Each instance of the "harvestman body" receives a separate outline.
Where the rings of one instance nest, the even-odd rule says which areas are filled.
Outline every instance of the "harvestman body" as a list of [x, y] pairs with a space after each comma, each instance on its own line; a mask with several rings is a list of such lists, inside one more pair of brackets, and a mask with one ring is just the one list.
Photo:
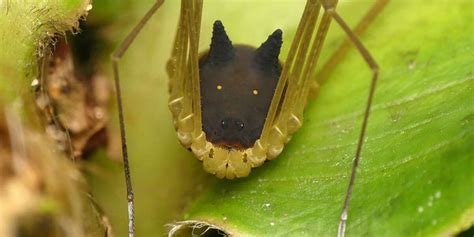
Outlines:
[[[281, 64], [278, 59], [282, 40], [282, 30], [276, 30], [258, 49], [242, 45], [233, 45], [219, 20], [214, 23], [210, 50], [199, 57], [198, 51], [202, 6], [202, 0], [182, 0], [180, 18], [172, 55], [167, 66], [169, 77], [170, 94], [169, 105], [173, 118], [179, 141], [187, 148], [193, 152], [198, 159], [203, 161], [204, 169], [220, 178], [247, 177], [252, 168], [258, 167], [266, 161], [277, 157], [291, 137], [302, 125], [303, 115], [311, 88], [319, 88], [318, 82], [312, 79], [325, 37], [332, 19], [338, 23], [349, 37], [329, 62], [328, 69], [332, 67], [345, 52], [350, 41], [354, 44], [372, 71], [373, 75], [351, 175], [338, 229], [338, 236], [344, 236], [349, 204], [367, 124], [370, 109], [378, 75], [378, 67], [371, 55], [355, 35], [364, 32], [368, 24], [389, 0], [378, 0], [353, 32], [335, 10], [337, 0], [308, 0], [285, 63]], [[118, 69], [118, 62], [145, 24], [162, 4], [164, 0], [158, 0], [112, 55], [113, 67], [116, 87], [122, 143], [122, 148], [127, 190], [129, 217], [129, 236], [134, 236], [133, 194], [129, 171]]]

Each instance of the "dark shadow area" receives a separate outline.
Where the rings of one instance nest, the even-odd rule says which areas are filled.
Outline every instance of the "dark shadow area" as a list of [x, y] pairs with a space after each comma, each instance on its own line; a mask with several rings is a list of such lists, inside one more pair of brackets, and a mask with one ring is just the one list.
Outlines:
[[456, 235], [458, 237], [474, 237], [474, 225], [465, 230], [461, 232]]

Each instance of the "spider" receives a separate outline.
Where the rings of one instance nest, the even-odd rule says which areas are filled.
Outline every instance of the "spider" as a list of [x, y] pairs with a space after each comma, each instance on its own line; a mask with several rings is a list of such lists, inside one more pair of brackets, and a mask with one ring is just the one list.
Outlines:
[[[343, 54], [351, 42], [358, 50], [372, 72], [369, 92], [350, 177], [338, 228], [338, 236], [344, 236], [350, 200], [364, 139], [379, 70], [378, 66], [369, 52], [356, 36], [363, 32], [369, 22], [381, 11], [388, 0], [378, 0], [357, 28], [352, 31], [336, 11], [337, 0], [307, 0], [305, 8], [285, 62], [279, 62], [279, 56], [283, 32], [279, 29], [275, 30], [259, 48], [233, 43], [227, 34], [223, 23], [217, 19], [214, 24], [211, 43], [209, 51], [198, 53], [203, 0], [182, 0], [180, 16], [172, 54], [167, 66], [169, 78], [169, 106], [179, 142], [203, 162], [204, 169], [220, 178], [234, 179], [248, 176], [252, 169], [261, 166], [268, 160], [276, 158], [283, 150], [285, 145], [303, 124], [303, 114], [312, 90], [318, 89], [324, 78], [314, 79], [316, 65], [332, 19], [342, 28], [348, 38], [330, 61], [329, 65], [337, 63], [337, 58]], [[112, 62], [119, 114], [124, 169], [127, 191], [129, 218], [129, 236], [134, 236], [134, 201], [129, 168], [119, 75], [118, 63], [133, 41], [150, 18], [163, 4], [164, 0], [157, 0], [137, 25], [124, 40], [112, 55]]]

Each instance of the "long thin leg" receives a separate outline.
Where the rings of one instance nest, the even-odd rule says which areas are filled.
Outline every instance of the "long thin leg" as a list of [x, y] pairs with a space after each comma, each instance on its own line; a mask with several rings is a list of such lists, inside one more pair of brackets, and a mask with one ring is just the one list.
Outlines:
[[[315, 77], [319, 85], [323, 84], [333, 70], [345, 56], [352, 47], [352, 41], [348, 36], [339, 46], [339, 47], [324, 64], [319, 71]], [[364, 34], [370, 25], [375, 19], [383, 10], [390, 0], [376, 0], [371, 7], [364, 16], [352, 30], [355, 36], [359, 37]]]
[[128, 158], [124, 120], [120, 85], [119, 78], [118, 62], [140, 32], [144, 26], [155, 12], [159, 9], [159, 7], [163, 4], [164, 0], [157, 0], [155, 3], [139, 22], [121, 43], [111, 56], [115, 85], [119, 119], [120, 125], [121, 140], [122, 146], [122, 150], [123, 162], [126, 186], [127, 190], [128, 210], [128, 221], [129, 237], [135, 237], [134, 211], [134, 197], [130, 173]]
[[344, 202], [344, 204], [340, 219], [338, 230], [338, 236], [340, 237], [345, 236], [346, 222], [347, 220], [349, 204], [359, 163], [360, 159], [360, 155], [363, 144], [369, 115], [378, 76], [379, 68], [377, 64], [371, 55], [368, 51], [363, 45], [358, 38], [332, 6], [329, 7], [325, 6], [326, 11], [340, 26], [342, 28], [359, 51], [361, 55], [369, 66], [373, 73], [373, 76], [371, 82], [368, 99], [362, 124], [361, 130], [358, 141], [355, 157], [353, 164], [352, 171], [349, 183]]

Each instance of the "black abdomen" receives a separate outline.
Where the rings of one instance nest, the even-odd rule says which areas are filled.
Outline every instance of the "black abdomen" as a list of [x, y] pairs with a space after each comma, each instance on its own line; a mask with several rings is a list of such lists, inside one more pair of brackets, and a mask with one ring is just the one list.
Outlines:
[[278, 60], [281, 43], [281, 30], [276, 30], [260, 48], [256, 49], [250, 46], [238, 45], [233, 46], [226, 34], [221, 22], [215, 21], [211, 46], [209, 52], [201, 57], [199, 62], [202, 118], [202, 125], [208, 141], [214, 144], [228, 148], [243, 149], [251, 147], [260, 136], [281, 71], [281, 66]]

